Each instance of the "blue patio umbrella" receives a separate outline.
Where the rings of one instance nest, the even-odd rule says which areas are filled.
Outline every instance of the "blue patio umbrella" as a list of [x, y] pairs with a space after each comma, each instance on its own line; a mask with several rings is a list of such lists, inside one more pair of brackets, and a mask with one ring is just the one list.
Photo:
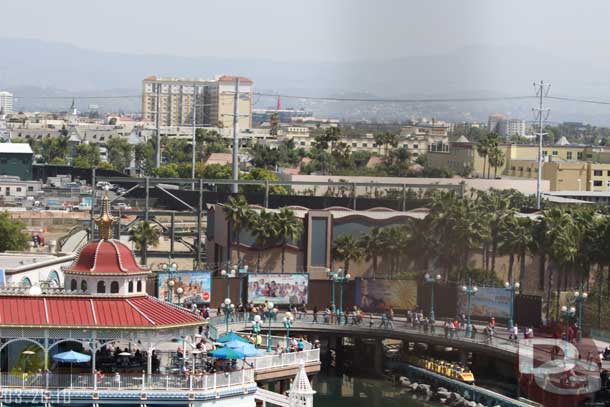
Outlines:
[[246, 357], [260, 356], [262, 352], [256, 348], [253, 344], [241, 342], [242, 341], [232, 341], [225, 344], [225, 347], [232, 349], [241, 353]]
[[66, 363], [70, 363], [70, 387], [72, 387], [72, 363], [83, 363], [91, 361], [91, 356], [70, 350], [66, 352], [56, 354], [52, 356], [52, 359], [56, 361]]
[[53, 355], [52, 359], [56, 361], [67, 363], [83, 363], [91, 361], [91, 356], [70, 350], [66, 352], [60, 353]]
[[246, 356], [244, 354], [238, 351], [232, 349], [226, 346], [225, 347], [217, 349], [213, 351], [208, 353], [208, 355], [217, 359], [242, 359]]
[[232, 341], [236, 340], [241, 341], [245, 343], [249, 343], [248, 340], [240, 336], [233, 332], [229, 332], [229, 333], [217, 339], [216, 342], [223, 343], [231, 342]]

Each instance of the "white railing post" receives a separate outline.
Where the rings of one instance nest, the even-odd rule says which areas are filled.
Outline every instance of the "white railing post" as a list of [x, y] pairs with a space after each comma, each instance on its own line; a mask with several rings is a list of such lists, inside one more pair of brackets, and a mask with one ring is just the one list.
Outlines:
[[193, 389], [193, 375], [189, 375], [189, 388], [191, 392]]
[[204, 390], [207, 390], [208, 388], [208, 376], [210, 375], [206, 374], [203, 374], [205, 375]]
[[170, 376], [166, 375], [166, 390], [169, 390], [169, 377]]
[[95, 372], [93, 375], [94, 390], [97, 390], [97, 375]]
[[245, 383], [245, 371], [246, 370], [242, 369], [242, 387]]
[[217, 380], [217, 373], [214, 373], [213, 388], [215, 390], [216, 390]]
[[146, 388], [146, 377], [144, 371], [142, 374], [142, 390], [144, 391]]

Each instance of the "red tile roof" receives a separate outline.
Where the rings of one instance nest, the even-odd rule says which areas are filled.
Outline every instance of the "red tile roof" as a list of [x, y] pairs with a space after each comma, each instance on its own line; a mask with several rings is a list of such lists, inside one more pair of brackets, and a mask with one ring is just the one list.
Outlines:
[[31, 296], [5, 295], [0, 295], [0, 327], [15, 326], [25, 327], [102, 328], [118, 328], [157, 329], [167, 327], [198, 325], [202, 323], [203, 319], [187, 310], [146, 295], [126, 297], [118, 296], [55, 295]]
[[[220, 77], [219, 78], [218, 80], [222, 82], [235, 82], [236, 77], [234, 76], [224, 75]], [[253, 82], [249, 78], [240, 76], [239, 79], [240, 83], [247, 84], [247, 83], [252, 84]]]
[[65, 270], [68, 274], [72, 273], [81, 274], [99, 275], [114, 274], [136, 274], [151, 273], [149, 270], [138, 265], [131, 250], [126, 245], [116, 240], [110, 239], [90, 242], [81, 249], [75, 262]]

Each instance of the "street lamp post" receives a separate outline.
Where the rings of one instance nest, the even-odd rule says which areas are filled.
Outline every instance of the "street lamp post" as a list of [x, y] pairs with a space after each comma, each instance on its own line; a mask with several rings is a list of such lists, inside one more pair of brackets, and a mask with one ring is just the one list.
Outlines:
[[425, 282], [431, 285], [431, 298], [429, 318], [432, 325], [435, 323], [435, 287], [438, 282], [440, 282], [441, 278], [442, 278], [440, 274], [437, 274], [434, 278], [428, 273], [424, 274]]
[[242, 268], [238, 268], [239, 284], [239, 304], [244, 304], [243, 297], [243, 282], [245, 277], [246, 279], [248, 272], [248, 265], [246, 265]]
[[588, 293], [583, 290], [582, 284], [580, 291], [574, 291], [575, 300], [578, 307], [577, 326], [578, 329], [577, 336], [579, 342], [582, 338], [582, 310], [584, 301], [588, 298]]
[[230, 279], [236, 277], [236, 272], [235, 268], [232, 268], [230, 272], [228, 272], [225, 269], [221, 270], [221, 276], [226, 279], [227, 293], [227, 298], [230, 298]]
[[[332, 287], [332, 305], [333, 311], [337, 310], [336, 311], [340, 323], [341, 316], [343, 313], [343, 286], [348, 283], [351, 277], [350, 274], [346, 273], [341, 267], [338, 270], [334, 272], [327, 268], [327, 273], [331, 281]], [[339, 285], [340, 292], [339, 307], [340, 308], [336, 309], [335, 304], [335, 284]]]
[[471, 337], [472, 332], [471, 315], [471, 297], [477, 293], [478, 287], [472, 285], [471, 279], [469, 279], [467, 287], [465, 284], [462, 288], [462, 290], [467, 296], [467, 320], [466, 333], [466, 337]]
[[180, 306], [182, 305], [181, 300], [182, 295], [184, 291], [182, 287], [178, 287], [176, 290], [176, 291], [178, 298], [178, 305]]
[[252, 324], [252, 330], [255, 336], [255, 345], [259, 344], [258, 343], [258, 337], [261, 331], [262, 322], [261, 319], [260, 315], [256, 315], [253, 320], [251, 326]]
[[225, 314], [226, 333], [230, 332], [229, 331], [228, 325], [229, 323], [230, 315], [234, 310], [235, 305], [231, 303], [231, 299], [227, 297], [221, 305], [222, 308]]
[[162, 262], [161, 267], [164, 272], [168, 273], [168, 283], [167, 281], [168, 289], [168, 293], [167, 300], [170, 304], [172, 301], [173, 288], [175, 284], [175, 282], [173, 279], [174, 275], [177, 271], [177, 265], [174, 261], [170, 263], [163, 263]]
[[335, 272], [332, 272], [330, 268], [326, 268], [326, 272], [329, 277], [331, 281], [331, 310], [334, 314], [335, 310], [335, 285], [334, 280], [332, 277], [334, 273]]
[[510, 330], [513, 328], [514, 324], [513, 322], [514, 318], [514, 305], [515, 295], [518, 291], [520, 287], [520, 286], [519, 282], [515, 282], [514, 284], [508, 283], [510, 282], [505, 282], [505, 289], [509, 291], [511, 296], [510, 303], [510, 307], [509, 311], [510, 311], [508, 323], [508, 329]]
[[283, 322], [284, 327], [286, 330], [286, 348], [287, 350], [289, 346], [290, 334], [290, 330], [292, 326], [294, 318], [290, 312], [286, 312]]
[[272, 320], [275, 316], [278, 311], [277, 308], [274, 308], [274, 304], [270, 301], [267, 306], [267, 308], [264, 313], [265, 318], [267, 318], [268, 322], [267, 348], [267, 351], [270, 352], [272, 351], [271, 336], [271, 324]]

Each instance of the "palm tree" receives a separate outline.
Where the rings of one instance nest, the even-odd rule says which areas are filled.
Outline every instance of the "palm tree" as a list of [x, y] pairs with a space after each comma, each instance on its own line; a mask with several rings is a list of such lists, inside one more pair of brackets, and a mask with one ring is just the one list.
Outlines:
[[532, 221], [526, 217], [518, 217], [513, 212], [503, 220], [500, 228], [499, 237], [499, 252], [504, 255], [509, 254], [508, 281], [512, 284], [514, 279], [513, 274], [515, 255], [519, 261], [520, 266], [519, 271], [519, 283], [523, 287], [525, 276], [525, 262], [527, 253], [532, 245]]
[[277, 233], [277, 235], [281, 240], [282, 244], [281, 263], [281, 272], [284, 273], [285, 265], [285, 253], [288, 242], [293, 241], [301, 237], [303, 229], [303, 223], [290, 208], [281, 208], [278, 212], [274, 214], [273, 224], [276, 226], [274, 228]]
[[560, 282], [563, 275], [573, 266], [576, 259], [578, 249], [577, 242], [577, 236], [578, 232], [577, 227], [571, 215], [564, 210], [557, 208], [554, 208], [544, 211], [544, 221], [546, 224], [546, 237], [550, 243], [548, 252], [549, 258], [553, 265], [549, 278], [549, 284], [547, 296], [547, 316], [550, 307], [551, 299], [551, 293], [553, 282], [553, 268], [559, 273], [556, 285], [557, 296], [556, 307], [556, 316], [559, 317], [559, 297], [561, 286]]
[[489, 149], [488, 140], [485, 136], [478, 143], [476, 148], [478, 155], [482, 157], [484, 161], [483, 168], [483, 177], [485, 177], [485, 173]]
[[277, 233], [275, 226], [273, 213], [263, 209], [258, 213], [252, 210], [250, 216], [247, 222], [248, 228], [254, 237], [255, 239], [255, 245], [257, 249], [257, 264], [256, 271], [259, 272], [260, 268], [261, 257], [262, 251], [267, 244], [277, 238]]
[[494, 168], [494, 179], [497, 178], [497, 168], [504, 166], [505, 162], [505, 154], [498, 146], [494, 146], [489, 152], [489, 166]]
[[237, 244], [237, 249], [238, 265], [241, 261], [241, 252], [240, 235], [241, 231], [247, 224], [248, 219], [251, 218], [249, 205], [243, 195], [241, 195], [237, 198], [231, 196], [224, 206], [225, 218], [228, 221], [231, 232], [231, 236], [229, 240], [229, 249], [228, 251], [229, 261], [231, 261], [231, 243], [234, 236]]
[[140, 260], [141, 264], [146, 265], [147, 263], [147, 250], [148, 246], [156, 247], [159, 243], [159, 240], [161, 233], [159, 229], [151, 225], [151, 223], [147, 221], [141, 221], [129, 230], [129, 241], [133, 242], [140, 253]]
[[377, 227], [373, 227], [368, 234], [364, 234], [360, 237], [359, 244], [363, 251], [366, 261], [372, 261], [373, 271], [373, 278], [376, 278], [378, 270], [378, 263], [379, 257], [382, 253], [383, 246], [381, 240], [381, 228]]
[[363, 252], [362, 247], [354, 237], [350, 235], [343, 235], [336, 238], [332, 248], [333, 259], [342, 260], [344, 261], [344, 268], [346, 275], [349, 271], [349, 266], [351, 261], [359, 261], [363, 256]]

